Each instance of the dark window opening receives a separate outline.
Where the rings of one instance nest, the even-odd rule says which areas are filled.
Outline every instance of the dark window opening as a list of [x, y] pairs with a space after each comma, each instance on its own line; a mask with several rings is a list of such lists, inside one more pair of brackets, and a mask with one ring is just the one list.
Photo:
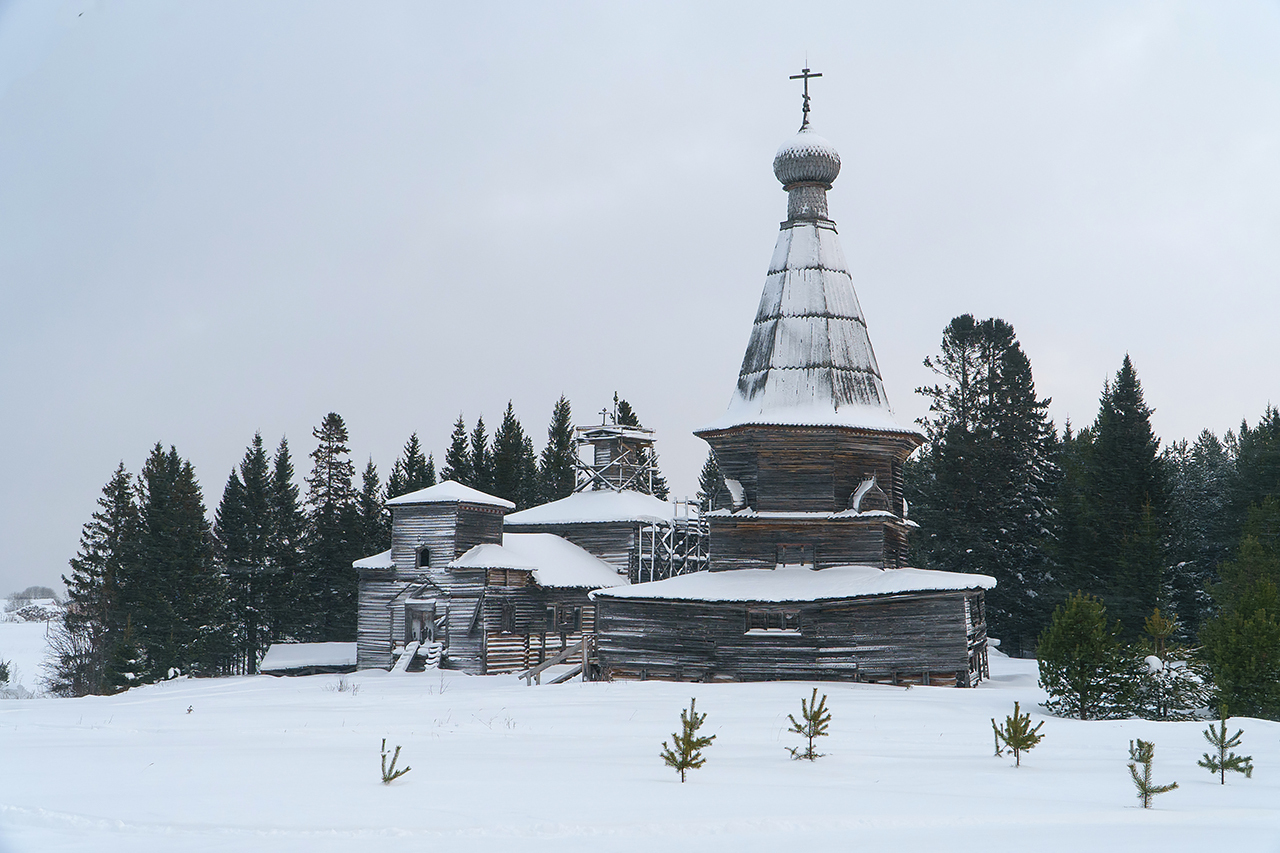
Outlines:
[[582, 622], [581, 607], [566, 605], [547, 606], [546, 616], [549, 630], [564, 632], [580, 631]]
[[814, 550], [812, 545], [804, 544], [780, 544], [777, 549], [777, 564], [783, 566], [799, 566], [814, 567]]
[[747, 613], [747, 631], [773, 631], [797, 633], [800, 631], [799, 611], [764, 609], [749, 609]]
[[516, 628], [516, 607], [514, 602], [510, 600], [504, 600], [501, 604], [500, 629], [501, 633], [514, 633]]
[[426, 568], [430, 566], [429, 557], [429, 549], [426, 547], [422, 547], [418, 549], [416, 557], [416, 566], [419, 568]]

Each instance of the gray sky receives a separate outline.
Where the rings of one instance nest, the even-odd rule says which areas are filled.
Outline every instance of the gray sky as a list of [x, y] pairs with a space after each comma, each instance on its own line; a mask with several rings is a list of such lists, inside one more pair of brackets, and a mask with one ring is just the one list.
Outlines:
[[706, 447], [689, 432], [720, 415], [730, 396], [786, 199], [769, 168], [774, 151], [799, 126], [799, 86], [786, 78], [808, 62], [825, 76], [813, 84], [815, 127], [840, 150], [844, 167], [830, 198], [892, 403], [906, 420], [925, 413], [914, 388], [931, 380], [921, 364], [953, 315], [1001, 316], [1015, 326], [1057, 423], [1092, 421], [1102, 384], [1131, 353], [1166, 442], [1255, 420], [1276, 395], [1280, 304], [1280, 13], [1276, 3], [1066, 3], [542, 4], [0, 2], [0, 592], [59, 579], [104, 483], [120, 460], [136, 473], [152, 443], [173, 444], [196, 465], [210, 510], [256, 429], [270, 446], [287, 434], [302, 474], [314, 426], [331, 409], [345, 416], [358, 466], [371, 456], [384, 475], [412, 430], [440, 457], [458, 412], [496, 424], [509, 398], [540, 445], [555, 398], [565, 392], [584, 420], [619, 391], [658, 432], [662, 464], [677, 494], [692, 494]]

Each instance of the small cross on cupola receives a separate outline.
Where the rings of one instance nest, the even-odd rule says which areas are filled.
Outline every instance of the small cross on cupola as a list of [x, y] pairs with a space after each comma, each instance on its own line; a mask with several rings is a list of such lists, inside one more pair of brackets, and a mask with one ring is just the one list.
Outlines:
[[820, 73], [811, 72], [806, 66], [800, 74], [790, 76], [789, 79], [793, 80], [798, 79], [803, 79], [803, 117], [801, 130], [807, 129], [809, 123], [810, 101], [810, 96], [808, 90], [808, 83], [811, 78], [815, 78], [824, 76]]

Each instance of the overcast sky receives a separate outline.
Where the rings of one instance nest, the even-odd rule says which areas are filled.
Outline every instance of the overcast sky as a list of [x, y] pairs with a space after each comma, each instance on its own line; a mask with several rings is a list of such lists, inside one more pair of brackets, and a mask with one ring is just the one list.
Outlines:
[[950, 317], [968, 312], [1013, 323], [1056, 421], [1091, 422], [1103, 383], [1131, 353], [1165, 443], [1257, 420], [1280, 382], [1280, 13], [1276, 3], [1006, 3], [606, 4], [0, 2], [0, 592], [57, 581], [116, 463], [136, 472], [155, 441], [174, 445], [195, 464], [210, 512], [255, 430], [272, 446], [285, 434], [304, 473], [314, 427], [329, 410], [344, 415], [358, 466], [371, 457], [384, 475], [413, 430], [439, 459], [458, 413], [496, 425], [509, 398], [540, 447], [554, 400], [564, 392], [584, 422], [619, 392], [658, 433], [662, 465], [677, 494], [691, 494], [707, 448], [690, 431], [720, 415], [730, 398], [786, 199], [770, 170], [773, 152], [800, 124], [798, 84], [786, 79], [806, 62], [825, 76], [813, 83], [814, 126], [840, 150], [844, 168], [830, 199], [892, 403], [905, 421], [926, 411], [914, 388], [931, 380], [923, 365]]

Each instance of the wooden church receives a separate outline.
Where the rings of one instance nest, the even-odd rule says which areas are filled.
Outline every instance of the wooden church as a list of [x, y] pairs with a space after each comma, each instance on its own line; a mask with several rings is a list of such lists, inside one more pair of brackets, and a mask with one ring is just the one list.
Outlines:
[[892, 412], [826, 197], [841, 168], [836, 150], [810, 128], [806, 68], [804, 118], [800, 131], [779, 149], [772, 165], [789, 201], [728, 411], [695, 433], [710, 444], [725, 480], [716, 507], [703, 515], [645, 493], [645, 477], [652, 477], [652, 432], [608, 423], [577, 430], [583, 455], [576, 492], [564, 499], [509, 515], [511, 503], [451, 482], [391, 500], [392, 550], [354, 563], [360, 577], [359, 667], [445, 665], [476, 673], [515, 672], [555, 659], [580, 642], [584, 678], [698, 680], [826, 679], [971, 686], [988, 675], [984, 592], [996, 584], [991, 577], [916, 569], [905, 565], [910, 520], [903, 494], [903, 463], [925, 439], [916, 429], [899, 423]]
[[727, 498], [709, 514], [709, 571], [594, 592], [599, 667], [603, 677], [698, 680], [833, 679], [971, 685], [987, 675], [984, 591], [996, 583], [991, 577], [906, 568], [908, 519], [903, 493], [903, 463], [925, 439], [916, 429], [898, 424], [890, 407], [835, 225], [828, 214], [827, 195], [841, 168], [836, 149], [809, 127], [807, 90], [801, 131], [779, 148], [772, 167], [789, 200], [736, 386], [725, 415], [695, 433], [710, 444], [725, 480]]

